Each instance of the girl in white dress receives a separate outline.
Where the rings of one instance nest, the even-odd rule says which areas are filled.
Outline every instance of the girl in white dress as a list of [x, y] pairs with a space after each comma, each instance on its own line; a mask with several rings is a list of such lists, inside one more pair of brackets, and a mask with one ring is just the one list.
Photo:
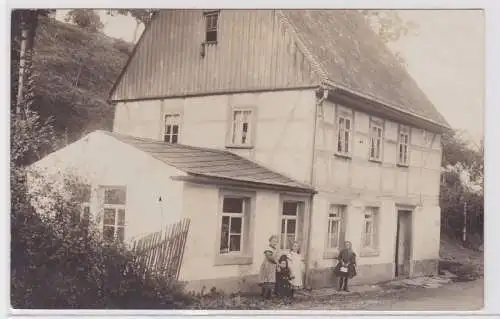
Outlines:
[[303, 259], [300, 253], [300, 245], [298, 242], [294, 242], [290, 251], [287, 255], [288, 262], [291, 273], [292, 281], [291, 279], [291, 284], [294, 290], [303, 289], [303, 284], [304, 268], [305, 270]]

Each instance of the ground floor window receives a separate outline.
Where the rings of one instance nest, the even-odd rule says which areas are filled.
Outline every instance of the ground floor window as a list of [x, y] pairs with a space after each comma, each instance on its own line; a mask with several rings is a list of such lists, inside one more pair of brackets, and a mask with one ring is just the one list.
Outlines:
[[125, 237], [125, 225], [126, 203], [126, 191], [125, 187], [102, 187], [103, 195], [103, 236], [105, 241], [114, 241], [123, 242]]
[[247, 216], [249, 208], [249, 198], [232, 196], [224, 196], [222, 205], [221, 222], [220, 247], [220, 254], [242, 253], [244, 248], [244, 243], [248, 236], [246, 229], [248, 221], [247, 220]]
[[362, 244], [363, 248], [368, 248], [373, 249], [377, 248], [378, 228], [378, 219], [379, 209], [376, 207], [366, 207], [364, 214], [363, 225]]
[[330, 205], [328, 213], [327, 226], [327, 242], [326, 247], [327, 251], [331, 251], [338, 250], [342, 244], [344, 240], [344, 232], [343, 230], [345, 226], [345, 216], [346, 206], [342, 205]]
[[291, 249], [292, 246], [295, 241], [301, 241], [302, 214], [303, 202], [295, 201], [287, 201], [289, 200], [283, 202], [282, 208], [281, 219], [280, 244], [280, 249], [285, 250]]

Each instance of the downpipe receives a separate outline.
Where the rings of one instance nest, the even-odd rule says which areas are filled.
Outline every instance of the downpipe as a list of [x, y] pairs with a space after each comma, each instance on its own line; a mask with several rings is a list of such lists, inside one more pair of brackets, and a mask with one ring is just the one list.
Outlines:
[[[314, 186], [315, 173], [316, 149], [316, 140], [317, 130], [318, 114], [319, 108], [322, 107], [323, 102], [328, 98], [329, 90], [325, 87], [321, 85], [316, 92], [316, 96], [321, 95], [321, 96], [317, 101], [315, 105], [313, 126], [312, 153], [311, 161], [310, 174], [309, 178], [311, 186]], [[314, 193], [310, 194], [309, 207], [309, 211], [307, 233], [307, 246], [305, 260], [305, 289], [311, 289], [310, 281], [309, 279], [310, 261], [311, 239], [312, 222]]]

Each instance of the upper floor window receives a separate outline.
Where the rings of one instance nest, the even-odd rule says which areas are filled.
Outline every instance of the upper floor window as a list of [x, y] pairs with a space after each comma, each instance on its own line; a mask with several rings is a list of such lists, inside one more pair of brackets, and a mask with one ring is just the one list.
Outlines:
[[370, 160], [381, 161], [382, 159], [383, 132], [383, 123], [379, 122], [372, 119], [370, 122], [370, 152], [369, 156]]
[[164, 139], [165, 142], [174, 144], [178, 143], [179, 138], [180, 116], [179, 114], [170, 114], [165, 116], [165, 120]]
[[337, 122], [337, 153], [341, 154], [346, 155], [350, 154], [351, 150], [350, 148], [352, 135], [352, 117], [343, 114], [339, 114]]
[[113, 241], [124, 242], [126, 202], [126, 191], [125, 187], [103, 187], [102, 189], [104, 193], [103, 204], [103, 210], [104, 214], [103, 223], [103, 236], [105, 241]]
[[246, 109], [236, 109], [232, 111], [231, 133], [230, 144], [234, 146], [251, 146], [252, 112], [252, 110]]
[[409, 162], [409, 148], [410, 132], [409, 127], [400, 125], [399, 127], [398, 142], [398, 163], [399, 165], [408, 166]]
[[205, 13], [206, 31], [206, 36], [205, 41], [208, 43], [213, 43], [217, 42], [218, 34], [218, 25], [219, 11], [210, 11]]

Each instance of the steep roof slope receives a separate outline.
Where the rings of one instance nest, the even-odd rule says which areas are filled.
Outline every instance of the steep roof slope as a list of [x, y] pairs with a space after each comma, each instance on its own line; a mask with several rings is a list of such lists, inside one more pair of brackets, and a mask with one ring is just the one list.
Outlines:
[[311, 60], [316, 64], [323, 76], [334, 84], [351, 91], [377, 100], [388, 106], [395, 107], [448, 127], [448, 123], [418, 86], [414, 80], [389, 50], [386, 46], [367, 24], [363, 16], [355, 10], [279, 10], [285, 19], [294, 30], [299, 41], [304, 45]]
[[301, 183], [269, 169], [245, 158], [224, 150], [197, 147], [179, 144], [171, 144], [155, 140], [135, 137], [114, 133], [102, 131], [118, 140], [136, 148], [169, 165], [190, 174], [254, 183], [279, 186], [305, 190], [310, 192], [314, 191], [312, 186]]

